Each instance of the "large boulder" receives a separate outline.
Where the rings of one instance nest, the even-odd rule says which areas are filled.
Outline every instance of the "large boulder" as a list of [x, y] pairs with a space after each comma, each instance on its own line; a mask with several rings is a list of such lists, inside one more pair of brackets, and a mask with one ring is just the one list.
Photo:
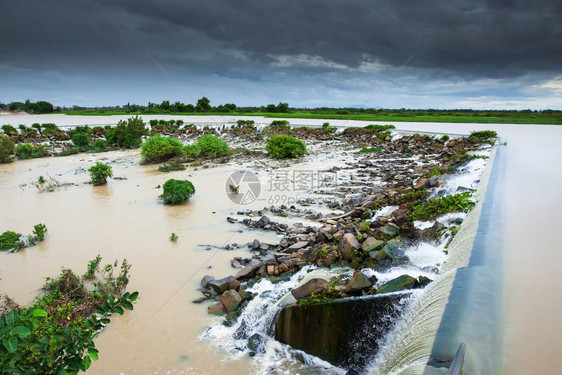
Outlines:
[[340, 241], [339, 247], [343, 260], [347, 260], [351, 259], [352, 255], [355, 250], [359, 249], [360, 245], [358, 241], [352, 233], [344, 233]]
[[310, 246], [309, 245], [308, 241], [299, 241], [294, 244], [288, 247], [285, 251], [285, 252], [290, 253], [298, 251], [308, 246]]
[[358, 292], [364, 289], [372, 286], [372, 282], [359, 270], [356, 270], [353, 276], [346, 286], [345, 291], [347, 293], [353, 293]]
[[201, 280], [201, 282], [200, 283], [202, 288], [205, 289], [209, 288], [209, 282], [214, 280], [214, 277], [209, 275], [205, 275]]
[[373, 237], [369, 237], [363, 242], [361, 246], [362, 250], [366, 252], [367, 253], [381, 249], [384, 245], [384, 241], [380, 240], [377, 239]]
[[220, 300], [221, 304], [223, 305], [226, 311], [227, 312], [231, 312], [237, 310], [238, 307], [242, 301], [242, 299], [240, 295], [234, 290], [227, 290], [221, 295]]
[[429, 185], [429, 179], [425, 178], [419, 178], [414, 186], [414, 189], [423, 189], [428, 187]]
[[242, 281], [240, 280], [245, 280], [253, 278], [258, 270], [265, 264], [261, 261], [253, 260], [250, 264], [246, 266], [238, 272], [235, 276], [236, 279]]
[[328, 283], [326, 280], [318, 278], [314, 278], [297, 288], [291, 290], [291, 293], [296, 300], [300, 300], [308, 297], [313, 294], [317, 294], [323, 291], [328, 289]]
[[419, 287], [419, 283], [417, 279], [408, 275], [402, 275], [380, 286], [377, 290], [377, 294], [383, 294], [395, 292], [403, 290], [416, 288]]
[[208, 312], [209, 314], [218, 315], [223, 315], [225, 312], [224, 305], [223, 307], [222, 303], [218, 303], [216, 304], [215, 304], [208, 306]]
[[216, 293], [221, 294], [227, 290], [229, 289], [230, 285], [236, 278], [232, 276], [229, 276], [224, 278], [216, 280], [212, 280], [208, 282], [208, 285], [211, 286]]
[[387, 223], [387, 224], [377, 229], [379, 233], [383, 234], [385, 236], [390, 238], [394, 237], [398, 234], [400, 229], [396, 224], [392, 223]]

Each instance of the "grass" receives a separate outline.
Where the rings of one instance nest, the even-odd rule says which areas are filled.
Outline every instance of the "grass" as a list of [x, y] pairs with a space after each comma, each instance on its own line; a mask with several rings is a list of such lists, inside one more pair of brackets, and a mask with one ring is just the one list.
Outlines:
[[382, 151], [382, 148], [378, 147], [374, 147], [366, 148], [368, 147], [364, 147], [357, 152], [359, 153], [369, 153]]
[[[362, 113], [354, 114], [318, 113], [302, 111], [287, 113], [245, 112], [216, 112], [198, 113], [172, 112], [160, 114], [173, 115], [209, 115], [218, 116], [222, 115], [235, 116], [262, 116], [268, 118], [290, 118], [313, 119], [330, 119], [376, 121], [401, 122], [438, 122], [461, 123], [485, 123], [530, 124], [562, 124], [562, 112], [533, 112], [523, 111], [519, 112], [497, 111], [477, 111], [469, 112], [439, 111], [432, 112], [428, 111], [407, 111], [403, 112], [383, 110], [379, 113], [369, 114]], [[155, 113], [115, 111], [62, 111], [68, 115], [94, 115], [99, 116], [122, 115], [151, 115]]]
[[410, 220], [414, 221], [419, 220], [424, 221], [433, 220], [438, 217], [447, 213], [458, 212], [464, 212], [466, 213], [470, 211], [474, 205], [471, 199], [473, 192], [464, 192], [459, 194], [449, 195], [435, 199], [428, 200], [427, 203], [413, 206], [409, 213]]

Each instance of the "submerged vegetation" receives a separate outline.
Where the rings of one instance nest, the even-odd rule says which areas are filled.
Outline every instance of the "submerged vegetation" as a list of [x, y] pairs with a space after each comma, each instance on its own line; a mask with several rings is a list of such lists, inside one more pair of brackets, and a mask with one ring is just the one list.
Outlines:
[[410, 219], [414, 221], [417, 220], [425, 221], [432, 220], [444, 214], [458, 212], [468, 212], [474, 206], [474, 202], [471, 199], [473, 192], [464, 192], [462, 193], [455, 194], [433, 199], [429, 199], [426, 204], [419, 204], [412, 207], [409, 213]]
[[183, 180], [169, 179], [164, 183], [163, 188], [163, 192], [162, 196], [165, 204], [179, 204], [184, 202], [191, 196], [195, 193], [195, 189], [192, 183], [188, 180]]
[[100, 268], [101, 256], [89, 262], [87, 271], [81, 278], [71, 270], [63, 268], [57, 278], [47, 278], [43, 289], [46, 293], [41, 297], [37, 298], [31, 306], [21, 308], [17, 307], [11, 309], [0, 317], [0, 366], [5, 374], [74, 374], [88, 369], [93, 361], [98, 361], [98, 352], [93, 341], [95, 335], [107, 325], [112, 314], [123, 314], [125, 310], [131, 310], [138, 297], [138, 292], [131, 293], [125, 292], [129, 279], [130, 265], [124, 259], [119, 268], [118, 261]]
[[113, 177], [112, 167], [109, 165], [98, 161], [95, 165], [90, 167], [88, 171], [90, 174], [91, 179], [91, 183], [95, 186], [102, 185], [107, 183], [107, 178]]
[[0, 251], [7, 251], [14, 252], [24, 248], [32, 246], [45, 239], [46, 234], [48, 230], [45, 224], [35, 224], [34, 227], [33, 234], [28, 235], [24, 237], [21, 233], [17, 233], [13, 231], [7, 231], [3, 232], [0, 236]]

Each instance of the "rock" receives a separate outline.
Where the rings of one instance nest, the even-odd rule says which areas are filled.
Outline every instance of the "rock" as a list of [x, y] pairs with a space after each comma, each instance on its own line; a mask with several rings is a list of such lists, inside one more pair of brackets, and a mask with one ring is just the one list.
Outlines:
[[430, 176], [429, 183], [430, 187], [436, 187], [441, 185], [441, 176], [432, 176], [431, 178]]
[[286, 252], [295, 252], [309, 246], [309, 245], [308, 241], [300, 241], [292, 245], [287, 248]]
[[326, 280], [318, 278], [314, 278], [297, 288], [291, 290], [291, 294], [298, 300], [306, 298], [313, 294], [317, 294], [323, 291], [328, 289], [328, 283]]
[[394, 222], [400, 227], [401, 227], [406, 223], [409, 221], [408, 218], [407, 211], [404, 209], [399, 209], [393, 212], [394, 219]]
[[403, 275], [389, 281], [378, 288], [376, 294], [382, 294], [400, 291], [402, 290], [415, 288], [419, 286], [418, 280], [408, 275]]
[[264, 263], [259, 261], [253, 260], [250, 264], [246, 266], [235, 275], [236, 280], [244, 280], [252, 278], [256, 273], [264, 264]]
[[380, 249], [384, 246], [384, 241], [380, 240], [377, 239], [373, 237], [369, 237], [363, 242], [361, 246], [362, 250], [368, 253], [379, 250]]
[[214, 277], [209, 275], [205, 275], [201, 280], [200, 284], [203, 289], [207, 289], [209, 286], [209, 282], [214, 280]]
[[259, 240], [255, 239], [254, 240], [251, 245], [251, 248], [252, 250], [256, 250], [260, 248], [260, 244], [261, 245]]
[[205, 297], [201, 297], [196, 299], [192, 301], [192, 303], [199, 304], [207, 300], [208, 298], [204, 296]]
[[365, 288], [371, 287], [372, 285], [371, 281], [359, 270], [356, 270], [354, 273], [352, 278], [347, 285], [345, 289], [346, 294], [347, 293], [352, 293], [360, 291]]
[[250, 350], [249, 354], [250, 356], [254, 356], [257, 354], [265, 352], [265, 350], [263, 346], [264, 340], [263, 336], [257, 333], [254, 334], [248, 338], [248, 349]]
[[425, 178], [421, 178], [420, 177], [414, 186], [414, 189], [423, 189], [429, 186], [429, 179]]
[[343, 259], [347, 260], [351, 259], [352, 255], [355, 250], [359, 249], [360, 245], [355, 236], [351, 233], [345, 233], [341, 239], [339, 244], [339, 248]]
[[232, 276], [228, 276], [228, 277], [222, 279], [216, 280], [212, 280], [208, 282], [209, 286], [210, 286], [219, 294], [221, 294], [228, 289], [229, 289], [230, 283], [236, 279]]
[[418, 281], [421, 288], [422, 286], [422, 288], [429, 284], [432, 280], [427, 277], [423, 276], [419, 276]]
[[392, 223], [388, 223], [382, 227], [378, 228], [378, 231], [384, 235], [389, 237], [393, 237], [397, 235], [398, 234], [400, 229], [399, 228], [396, 224]]
[[221, 315], [225, 313], [225, 310], [223, 305], [221, 304], [223, 303], [219, 303], [211, 305], [208, 308], [208, 313], [210, 314], [217, 315]]
[[236, 310], [242, 301], [242, 299], [240, 295], [234, 290], [227, 290], [221, 295], [220, 300], [226, 311], [227, 312], [231, 312]]
[[243, 266], [238, 259], [235, 258], [231, 260], [231, 266], [234, 268], [242, 268]]

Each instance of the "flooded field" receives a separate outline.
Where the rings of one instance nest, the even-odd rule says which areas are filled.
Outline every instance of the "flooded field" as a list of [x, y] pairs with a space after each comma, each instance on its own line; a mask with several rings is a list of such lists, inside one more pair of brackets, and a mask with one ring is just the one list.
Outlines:
[[[228, 198], [225, 185], [229, 175], [237, 170], [255, 165], [224, 164], [163, 174], [157, 170], [157, 165], [141, 166], [138, 150], [18, 161], [0, 167], [1, 214], [0, 229], [29, 233], [35, 223], [45, 223], [49, 229], [47, 239], [38, 245], [13, 254], [0, 254], [0, 292], [12, 297], [20, 304], [30, 304], [47, 276], [55, 276], [63, 265], [82, 274], [88, 261], [100, 254], [105, 262], [126, 258], [132, 265], [130, 291], [140, 290], [140, 299], [133, 312], [116, 318], [96, 340], [101, 359], [88, 370], [93, 374], [216, 374], [221, 373], [236, 374], [259, 373], [265, 366], [244, 356], [233, 360], [225, 360], [233, 354], [215, 349], [217, 344], [200, 338], [206, 329], [221, 320], [207, 314], [207, 305], [191, 303], [201, 295], [197, 290], [201, 278], [206, 274], [223, 277], [234, 273], [229, 261], [235, 256], [248, 257], [247, 248], [228, 250], [216, 248], [233, 243], [243, 245], [256, 239], [271, 243], [277, 242], [281, 237], [271, 232], [250, 230], [239, 224], [230, 224], [224, 219], [242, 209], [262, 209], [273, 195], [266, 190], [270, 169], [267, 165], [257, 168], [263, 187], [259, 200], [242, 208]], [[558, 297], [557, 286], [562, 284], [562, 257], [557, 249], [562, 237], [560, 230], [562, 199], [560, 166], [562, 162], [562, 128], [554, 126], [465, 124], [396, 123], [396, 128], [405, 130], [469, 134], [471, 130], [495, 129], [508, 145], [503, 149], [505, 164], [496, 166], [505, 170], [501, 181], [504, 187], [504, 223], [498, 222], [504, 232], [504, 277], [506, 308], [505, 374], [555, 374], [557, 369], [552, 359], [562, 340], [562, 301]], [[187, 204], [165, 207], [159, 198], [161, 185], [169, 178], [188, 178], [195, 185], [196, 193]], [[114, 117], [49, 116], [0, 117], [2, 123], [55, 122], [69, 125], [117, 123]], [[290, 169], [307, 170], [327, 169], [353, 157], [339, 152], [327, 153], [315, 152], [312, 146], [312, 155]], [[99, 159], [112, 165], [115, 175], [126, 179], [111, 179], [107, 185], [94, 187], [86, 183], [89, 179], [87, 169]], [[33, 184], [41, 176], [50, 176], [62, 183], [72, 183], [53, 192], [39, 193]], [[307, 373], [301, 368], [286, 363], [280, 370], [289, 373]], [[362, 122], [330, 121], [332, 125], [363, 126]], [[294, 120], [299, 124], [321, 124], [322, 120]], [[173, 231], [180, 237], [176, 243], [167, 239]], [[186, 122], [202, 120], [209, 121], [207, 117], [193, 118], [184, 117]], [[287, 223], [304, 220], [288, 218]]]

